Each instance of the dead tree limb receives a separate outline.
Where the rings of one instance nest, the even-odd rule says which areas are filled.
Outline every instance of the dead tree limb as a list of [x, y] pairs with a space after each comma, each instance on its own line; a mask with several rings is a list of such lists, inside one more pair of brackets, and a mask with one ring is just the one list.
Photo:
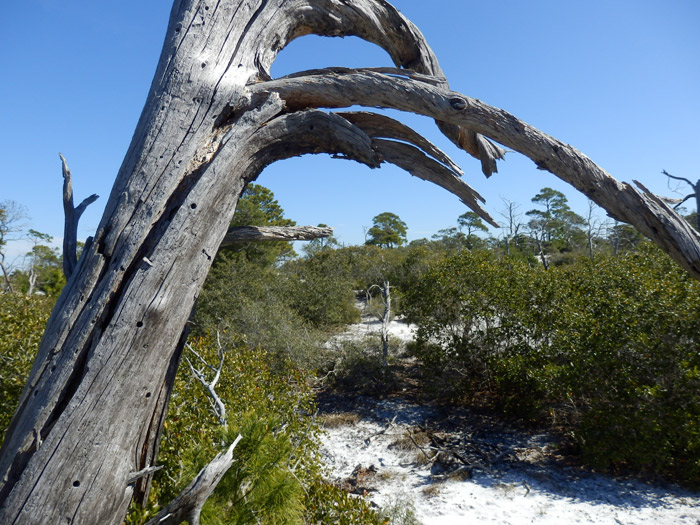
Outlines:
[[74, 270], [77, 263], [77, 234], [78, 224], [81, 216], [87, 207], [99, 198], [98, 194], [94, 194], [84, 199], [76, 208], [74, 205], [73, 196], [72, 177], [71, 172], [63, 155], [58, 153], [62, 163], [63, 188], [64, 226], [63, 253], [63, 271], [66, 279], [69, 279]]
[[207, 465], [203, 468], [195, 478], [180, 494], [152, 519], [148, 521], [145, 525], [178, 525], [184, 522], [194, 525], [199, 525], [201, 511], [204, 504], [216, 488], [220, 481], [233, 464], [233, 450], [242, 438], [239, 434], [236, 439], [225, 452], [221, 452]]
[[222, 247], [241, 242], [278, 241], [302, 241], [328, 237], [333, 235], [333, 228], [327, 227], [301, 226], [237, 226], [229, 228], [221, 245]]
[[657, 244], [696, 278], [700, 280], [700, 234], [691, 227], [664, 202], [640, 185], [641, 192], [629, 184], [617, 181], [575, 148], [544, 133], [504, 111], [441, 86], [397, 74], [390, 75], [370, 69], [329, 68], [302, 73], [248, 86], [253, 93], [277, 93], [284, 100], [287, 111], [294, 111], [309, 107], [341, 108], [357, 105], [391, 108], [425, 115], [458, 128], [470, 129], [530, 158], [540, 169], [549, 171], [573, 186], [607, 211], [611, 217], [631, 224]]
[[188, 350], [207, 368], [214, 373], [214, 377], [208, 382], [205, 376], [204, 369], [196, 369], [190, 360], [187, 356], [185, 358], [193, 374], [200, 382], [207, 392], [213, 411], [221, 425], [226, 429], [227, 425], [226, 409], [225, 405], [215, 390], [217, 384], [220, 378], [224, 362], [224, 351], [219, 339], [219, 336], [217, 332], [217, 351], [219, 359], [219, 363], [216, 367], [210, 364], [195, 351], [189, 343], [186, 345]]
[[677, 209], [688, 200], [695, 198], [696, 210], [696, 227], [699, 232], [700, 230], [700, 179], [695, 183], [686, 178], [672, 175], [665, 170], [662, 170], [662, 174], [669, 178], [687, 183], [692, 188], [693, 192], [676, 202], [672, 203], [674, 209]]

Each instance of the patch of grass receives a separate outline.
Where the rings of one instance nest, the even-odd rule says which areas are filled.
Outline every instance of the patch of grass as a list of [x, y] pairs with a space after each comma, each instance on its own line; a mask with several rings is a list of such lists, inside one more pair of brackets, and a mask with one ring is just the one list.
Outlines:
[[362, 419], [359, 414], [351, 412], [338, 412], [336, 413], [331, 413], [323, 415], [321, 419], [321, 426], [328, 429], [355, 425]]
[[440, 492], [441, 485], [437, 483], [432, 483], [422, 488], [421, 491], [425, 497], [429, 498], [433, 498], [438, 496]]
[[407, 495], [399, 495], [388, 504], [381, 508], [378, 514], [388, 523], [392, 525], [422, 525], [415, 514], [415, 508], [412, 502], [412, 498]]

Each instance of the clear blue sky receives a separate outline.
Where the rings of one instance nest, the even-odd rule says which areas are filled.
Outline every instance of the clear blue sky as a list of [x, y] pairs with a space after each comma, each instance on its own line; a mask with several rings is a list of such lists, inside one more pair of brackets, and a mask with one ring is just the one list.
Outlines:
[[[661, 169], [696, 181], [700, 176], [700, 2], [693, 0], [488, 1], [394, 0], [394, 4], [421, 29], [437, 55], [453, 89], [502, 108], [546, 132], [578, 148], [620, 181], [640, 180], [658, 194], [671, 194]], [[3, 6], [3, 30], [0, 34], [0, 109], [0, 200], [14, 200], [27, 207], [33, 229], [62, 237], [61, 173], [58, 152], [64, 153], [72, 170], [77, 202], [93, 192], [101, 196], [82, 218], [79, 237], [93, 234], [144, 103], [159, 55], [171, 4], [170, 0], [124, 0], [117, 3], [71, 0], [24, 0]], [[373, 216], [388, 210], [397, 214], [409, 225], [409, 239], [432, 236], [439, 229], [455, 226], [457, 217], [466, 210], [454, 196], [388, 165], [378, 170], [324, 156], [309, 156], [272, 165], [257, 181], [273, 190], [288, 217], [300, 224], [329, 223], [343, 243], [361, 243]], [[465, 169], [467, 181], [487, 198], [486, 207], [496, 219], [505, 199], [520, 203], [522, 213], [532, 207], [530, 200], [541, 187], [549, 186], [565, 192], [574, 210], [584, 214], [587, 200], [553, 175], [536, 170], [530, 161], [512, 152], [489, 181], [481, 175], [478, 163], [440, 136], [431, 120], [407, 115], [404, 119], [444, 149]], [[274, 76], [325, 65], [370, 66], [391, 65], [383, 50], [353, 38], [341, 40], [304, 37], [283, 50], [273, 68]]]

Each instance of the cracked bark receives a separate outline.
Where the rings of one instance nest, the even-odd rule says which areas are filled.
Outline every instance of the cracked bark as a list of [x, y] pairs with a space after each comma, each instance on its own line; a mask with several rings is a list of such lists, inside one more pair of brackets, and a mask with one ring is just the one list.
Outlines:
[[[696, 277], [700, 276], [700, 238], [657, 197], [617, 182], [580, 153], [502, 111], [450, 90], [439, 63], [416, 27], [384, 0], [225, 0], [211, 4], [202, 0], [178, 0], [173, 6], [161, 57], [140, 120], [115, 182], [93, 242], [86, 247], [52, 313], [28, 381], [0, 452], [0, 523], [121, 523], [132, 496], [144, 497], [155, 461], [158, 440], [182, 346], [183, 329], [217, 250], [224, 239], [242, 189], [269, 163], [301, 154], [328, 153], [376, 167], [390, 161], [451, 191], [486, 218], [478, 194], [460, 178], [461, 170], [441, 152], [402, 125], [383, 117], [355, 113], [329, 114], [318, 107], [384, 106], [431, 116], [451, 141], [480, 160], [484, 174], [491, 175], [505, 152], [497, 143], [519, 151], [580, 189], [618, 219], [632, 223], [683, 264]], [[384, 47], [397, 69], [355, 70], [336, 68], [271, 81], [269, 71], [277, 53], [295, 38], [312, 33], [328, 36], [354, 35]], [[133, 483], [134, 472], [147, 474]]]

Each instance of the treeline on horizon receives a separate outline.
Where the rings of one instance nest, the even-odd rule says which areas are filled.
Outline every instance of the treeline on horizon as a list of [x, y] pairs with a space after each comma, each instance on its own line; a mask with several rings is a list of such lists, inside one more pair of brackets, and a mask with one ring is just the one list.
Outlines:
[[[241, 433], [237, 462], [205, 507], [204, 519], [211, 523], [284, 522], [336, 523], [340, 515], [350, 523], [384, 523], [391, 509], [376, 510], [325, 481], [318, 451], [321, 422], [315, 416], [314, 394], [322, 387], [347, 394], [385, 395], [402, 384], [399, 356], [417, 356], [422, 369], [421, 393], [426, 401], [491, 410], [525, 424], [551, 428], [591, 466], [601, 471], [678, 482], [697, 489], [700, 478], [700, 356], [696, 339], [700, 326], [700, 284], [629, 226], [596, 220], [592, 208], [585, 217], [572, 212], [564, 194], [545, 187], [532, 200], [532, 209], [520, 214], [517, 205], [507, 202], [501, 238], [482, 237], [488, 230], [478, 216], [468, 211], [430, 239], [406, 242], [407, 225], [389, 211], [375, 216], [364, 246], [341, 246], [333, 237], [309, 242], [298, 257], [290, 243], [243, 243], [221, 250], [202, 290], [170, 405], [158, 462], [165, 467], [157, 473], [147, 506], [132, 506], [128, 523], [143, 523], [179, 492], [214, 455]], [[46, 319], [62, 285], [59, 253], [38, 248], [30, 256], [32, 266], [4, 274], [4, 293], [0, 295], [0, 391], [0, 434], [5, 431], [28, 374]], [[406, 348], [394, 347], [384, 368], [379, 340], [327, 342], [359, 317], [357, 297], [368, 297], [371, 310], [379, 299], [366, 291], [390, 282], [394, 312], [417, 326], [417, 340]], [[251, 183], [239, 203], [232, 225], [292, 225], [270, 190]], [[215, 390], [226, 408], [225, 422], [214, 410], [197, 374], [209, 381], [220, 364], [222, 373]], [[35, 247], [44, 246], [45, 238], [38, 238]]]

